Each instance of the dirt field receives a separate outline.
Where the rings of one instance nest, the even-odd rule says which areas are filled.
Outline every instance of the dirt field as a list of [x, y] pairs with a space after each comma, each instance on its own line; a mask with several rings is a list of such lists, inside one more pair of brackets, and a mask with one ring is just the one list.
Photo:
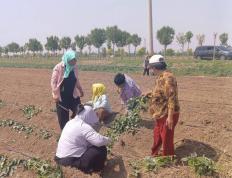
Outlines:
[[[185, 77], [178, 78], [179, 92], [179, 96], [181, 107], [181, 114], [180, 121], [176, 129], [175, 138], [175, 144], [177, 157], [181, 158], [195, 152], [200, 155], [205, 155], [216, 161], [220, 166], [220, 170], [219, 177], [232, 177], [232, 78]], [[6, 102], [6, 106], [0, 107], [0, 119], [12, 119], [29, 124], [33, 124], [41, 128], [52, 130], [59, 135], [59, 131], [56, 113], [49, 111], [55, 107], [51, 97], [50, 86], [50, 82], [51, 70], [21, 69], [0, 68], [0, 99]], [[140, 131], [134, 136], [129, 134], [124, 135], [120, 138], [125, 142], [124, 148], [117, 142], [112, 151], [115, 156], [109, 156], [109, 160], [103, 173], [103, 177], [108, 178], [127, 178], [131, 170], [128, 162], [143, 158], [150, 154], [150, 150], [152, 143], [152, 137], [153, 121], [149, 119], [145, 113]], [[5, 154], [9, 156], [20, 157], [23, 155], [7, 150], [6, 145], [18, 151], [44, 159], [53, 160], [57, 144], [55, 136], [48, 140], [44, 140], [34, 136], [25, 137], [23, 133], [19, 134], [7, 128], [0, 128], [0, 154]], [[120, 102], [117, 95], [116, 90], [112, 82], [114, 74], [108, 73], [84, 72], [80, 72], [80, 77], [81, 83], [85, 92], [85, 96], [82, 101], [88, 101], [91, 97], [91, 85], [95, 82], [103, 82], [107, 87], [112, 107], [114, 111], [118, 111]], [[185, 166], [178, 165], [174, 167], [160, 169], [157, 174], [143, 174], [142, 177], [162, 177], [179, 178], [196, 177], [191, 169]], [[36, 116], [29, 120], [25, 119], [21, 110], [22, 106], [32, 104], [42, 108], [42, 112]], [[131, 75], [140, 86], [143, 92], [150, 90], [154, 84], [154, 78], [137, 75]], [[85, 175], [76, 170], [68, 168], [63, 168], [64, 174], [66, 178], [83, 177], [100, 177], [95, 174], [91, 176]], [[36, 177], [32, 172], [17, 170], [12, 177]]]

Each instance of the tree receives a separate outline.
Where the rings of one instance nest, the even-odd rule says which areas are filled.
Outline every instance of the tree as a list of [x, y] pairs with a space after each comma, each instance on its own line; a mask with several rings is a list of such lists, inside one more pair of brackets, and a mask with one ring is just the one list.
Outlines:
[[166, 52], [166, 56], [174, 56], [175, 55], [175, 51], [174, 50], [170, 48], [171, 49], [167, 49]]
[[0, 58], [1, 56], [2, 52], [3, 54], [3, 49], [0, 45]]
[[119, 34], [118, 35], [117, 44], [116, 42], [117, 47], [125, 47], [123, 46], [127, 45], [127, 40], [129, 33], [125, 31], [118, 31]]
[[76, 51], [76, 43], [74, 42], [72, 43], [71, 44], [71, 48], [72, 50]]
[[176, 37], [177, 42], [181, 47], [182, 54], [184, 51], [184, 46], [187, 40], [186, 41], [186, 37], [184, 33], [178, 33], [178, 35]]
[[107, 40], [107, 48], [108, 50], [112, 49], [112, 45], [110, 41]]
[[140, 48], [137, 53], [139, 55], [137, 56], [141, 56], [140, 57], [145, 55], [146, 53], [146, 48], [142, 47], [144, 48]]
[[61, 49], [65, 49], [66, 50], [71, 47], [71, 38], [67, 37], [63, 37], [59, 42], [60, 46]]
[[132, 38], [132, 43], [135, 48], [134, 51], [134, 55], [136, 55], [136, 50], [137, 46], [139, 46], [141, 42], [141, 38], [136, 34], [133, 34], [131, 38]]
[[22, 46], [19, 48], [19, 52], [22, 54], [24, 54], [25, 50], [24, 52], [24, 46]]
[[7, 46], [3, 48], [3, 53], [6, 55], [8, 55], [9, 50]]
[[185, 33], [185, 37], [187, 42], [188, 47], [187, 48], [188, 52], [189, 50], [189, 45], [191, 42], [191, 38], [193, 37], [193, 33], [190, 31], [189, 31]]
[[126, 45], [128, 45], [128, 51], [130, 57], [131, 49], [131, 44], [133, 43], [133, 39], [131, 35], [132, 34], [128, 34], [126, 41]]
[[98, 54], [99, 56], [100, 48], [104, 43], [106, 40], [106, 34], [104, 29], [100, 29], [96, 28], [91, 31], [90, 36], [92, 43], [98, 50]]
[[39, 51], [43, 51], [43, 47], [41, 43], [41, 42], [36, 39], [29, 39], [29, 42], [24, 46], [26, 46], [28, 51], [30, 51], [34, 53]]
[[120, 50], [119, 50], [121, 58], [123, 58], [124, 50], [122, 50], [123, 47], [127, 45], [127, 41], [128, 37], [130, 34], [128, 32], [119, 30], [117, 35], [117, 37], [118, 35], [116, 44], [117, 46]]
[[166, 54], [166, 50], [168, 45], [172, 43], [174, 38], [175, 33], [174, 29], [168, 26], [165, 26], [163, 27], [159, 30], [157, 32], [157, 38], [160, 43], [160, 44], [164, 45], [164, 57]]
[[15, 53], [19, 52], [19, 48], [20, 48], [19, 44], [18, 44], [14, 42], [13, 42], [9, 44], [5, 47], [7, 48], [9, 52]]
[[59, 38], [55, 36], [49, 36], [51, 37], [47, 37], [47, 43], [45, 44], [45, 48], [49, 51], [55, 52], [56, 51], [60, 49], [59, 42]]
[[106, 48], [104, 46], [102, 49], [102, 56], [105, 58], [107, 54]]
[[117, 26], [113, 26], [111, 27], [107, 27], [106, 30], [106, 35], [108, 43], [112, 43], [113, 49], [113, 55], [115, 52], [115, 46], [118, 41], [118, 39], [120, 36], [120, 31]]
[[205, 40], [205, 35], [203, 34], [200, 34], [196, 35], [196, 36], [198, 43], [199, 46], [202, 46]]
[[90, 35], [87, 35], [86, 39], [85, 40], [87, 47], [88, 45], [89, 55], [90, 55], [91, 53], [91, 49], [92, 43]]
[[228, 35], [227, 33], [222, 33], [219, 37], [221, 44], [222, 45], [226, 45], [227, 47]]
[[75, 38], [75, 42], [77, 46], [80, 50], [80, 54], [82, 54], [82, 51], [85, 46], [86, 42], [85, 37], [83, 36], [76, 35]]

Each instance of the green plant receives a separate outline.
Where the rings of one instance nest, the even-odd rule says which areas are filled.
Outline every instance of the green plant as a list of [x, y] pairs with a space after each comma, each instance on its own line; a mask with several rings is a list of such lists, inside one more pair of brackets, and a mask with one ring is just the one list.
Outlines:
[[47, 161], [35, 158], [29, 159], [30, 160], [18, 159], [14, 159], [12, 160], [8, 159], [8, 157], [4, 155], [0, 155], [0, 176], [1, 178], [5, 177], [12, 176], [17, 167], [22, 166], [27, 169], [30, 170], [35, 171], [38, 177], [39, 178], [62, 178], [63, 176], [63, 174], [61, 169], [58, 165], [58, 167], [52, 167], [50, 163]]
[[141, 120], [139, 113], [141, 109], [144, 110], [148, 107], [146, 106], [147, 98], [147, 97], [135, 97], [137, 98], [130, 99], [127, 106], [128, 108], [128, 114], [126, 115], [121, 116], [115, 120], [114, 121], [111, 126], [109, 130], [107, 130], [107, 134], [106, 135], [111, 138], [111, 144], [107, 146], [108, 152], [111, 152], [111, 150], [115, 141], [117, 141], [119, 136], [123, 133], [126, 132], [131, 133], [134, 135], [139, 127], [140, 127], [140, 124], [139, 124]]
[[1, 178], [4, 177], [12, 176], [18, 165], [19, 166], [21, 164], [22, 164], [26, 161], [18, 159], [9, 160], [5, 155], [4, 157], [4, 155], [0, 155], [0, 176]]
[[62, 178], [63, 176], [62, 171], [60, 167], [55, 167], [55, 168], [51, 166], [51, 164], [47, 161], [34, 158], [27, 160], [26, 164], [25, 165], [26, 168], [32, 170], [36, 172], [39, 178]]
[[140, 48], [137, 53], [138, 57], [139, 55], [140, 57], [145, 55], [146, 53], [146, 48], [142, 47], [144, 48]]
[[129, 166], [133, 167], [132, 168], [132, 171], [129, 175], [129, 177], [135, 177], [136, 178], [140, 176], [141, 172], [141, 161], [139, 160], [134, 160], [136, 161], [131, 161], [129, 162]]
[[135, 177], [137, 177], [141, 174], [139, 173], [148, 172], [155, 172], [161, 167], [163, 167], [168, 166], [173, 164], [175, 160], [173, 157], [169, 156], [162, 156], [158, 157], [145, 157], [144, 159], [132, 161], [128, 164], [132, 167], [132, 172], [133, 173], [129, 174]]
[[139, 126], [140, 118], [138, 113], [136, 112], [129, 112], [127, 116], [122, 116], [114, 121], [113, 125], [112, 126], [111, 125], [112, 131], [113, 129], [116, 134], [121, 134], [125, 132], [130, 132], [134, 133]]
[[32, 134], [33, 131], [35, 134], [36, 135], [40, 135], [38, 136], [44, 139], [48, 139], [52, 137], [54, 135], [49, 131], [44, 129], [40, 129], [35, 126], [25, 126], [23, 123], [12, 120], [0, 120], [0, 127], [9, 127], [13, 130], [17, 131], [18, 133], [25, 132], [27, 135]]
[[154, 157], [156, 158], [148, 157], [144, 158], [143, 163], [143, 165], [146, 171], [157, 171], [158, 168], [167, 166], [171, 164], [172, 164], [174, 159], [170, 156], [161, 156], [159, 157]]
[[40, 129], [40, 136], [44, 139], [48, 139], [52, 137], [51, 131], [50, 133], [49, 131], [42, 129]]
[[127, 106], [128, 110], [133, 111], [138, 111], [142, 110], [146, 111], [148, 106], [147, 107], [148, 101], [148, 97], [144, 96], [138, 96], [140, 97], [136, 97], [134, 98], [129, 100], [127, 104]]
[[198, 156], [195, 154], [192, 155], [188, 157], [182, 158], [182, 162], [185, 163], [187, 162], [187, 165], [193, 168], [196, 174], [200, 175], [199, 176], [203, 175], [208, 176], [212, 176], [216, 171], [216, 169], [214, 161], [204, 156]]
[[111, 150], [113, 146], [114, 142], [118, 140], [119, 135], [125, 132], [129, 132], [133, 134], [135, 134], [136, 131], [139, 126], [140, 118], [138, 113], [136, 112], [128, 112], [130, 113], [126, 116], [122, 116], [115, 120], [112, 124], [111, 128], [108, 130], [106, 135], [111, 138], [111, 143], [107, 148], [108, 152], [111, 152]]
[[27, 119], [31, 119], [32, 117], [36, 115], [40, 112], [42, 112], [42, 109], [41, 108], [37, 108], [33, 105], [26, 105], [22, 110], [24, 114], [24, 115]]
[[174, 56], [175, 55], [175, 51], [174, 50], [170, 48], [171, 49], [167, 49], [166, 52], [166, 56]]
[[0, 108], [1, 108], [5, 106], [5, 102], [4, 101], [0, 99]]
[[7, 126], [12, 128], [14, 130], [20, 133], [21, 132], [25, 132], [27, 134], [31, 134], [33, 132], [33, 128], [31, 126], [27, 126], [23, 125], [24, 124], [13, 120], [1, 120], [0, 123], [0, 127], [7, 127]]
[[107, 145], [107, 152], [110, 153], [111, 153], [112, 148], [114, 144], [114, 142], [118, 140], [118, 136], [120, 136], [118, 134], [113, 131], [115, 130], [110, 129], [108, 130], [107, 131], [106, 136], [110, 138], [111, 140], [110, 144]]

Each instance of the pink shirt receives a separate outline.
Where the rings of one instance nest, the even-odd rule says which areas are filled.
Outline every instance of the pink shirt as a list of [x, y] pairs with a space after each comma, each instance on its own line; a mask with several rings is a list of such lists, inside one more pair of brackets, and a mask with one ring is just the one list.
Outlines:
[[[52, 96], [55, 99], [59, 98], [60, 102], [61, 100], [60, 91], [60, 87], [64, 79], [64, 70], [65, 66], [63, 62], [60, 62], [54, 67], [51, 79]], [[78, 74], [78, 68], [76, 64], [74, 67], [74, 73], [76, 77], [76, 82], [75, 87], [73, 93], [73, 97], [76, 98], [79, 96], [79, 90], [82, 90], [82, 88], [79, 81]]]

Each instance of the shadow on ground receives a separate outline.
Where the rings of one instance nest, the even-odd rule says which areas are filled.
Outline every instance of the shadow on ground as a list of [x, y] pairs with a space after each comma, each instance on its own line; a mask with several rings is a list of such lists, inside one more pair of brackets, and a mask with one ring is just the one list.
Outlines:
[[114, 156], [114, 157], [108, 160], [104, 169], [102, 176], [104, 178], [127, 178], [127, 173], [122, 156]]
[[103, 122], [104, 126], [109, 127], [110, 127], [111, 123], [118, 117], [119, 117], [119, 113], [117, 112], [113, 112], [110, 117], [109, 117], [105, 120]]
[[175, 151], [177, 158], [180, 159], [191, 155], [191, 154], [195, 153], [199, 156], [203, 156], [203, 155], [215, 161], [216, 161], [219, 159], [220, 155], [220, 151], [218, 150], [217, 150], [209, 145], [202, 142], [201, 142], [194, 140], [187, 139], [183, 139], [174, 146], [176, 147]]
[[141, 126], [146, 128], [149, 129], [153, 130], [154, 126], [154, 123], [156, 123], [152, 120], [148, 118], [143, 118], [141, 121]]

